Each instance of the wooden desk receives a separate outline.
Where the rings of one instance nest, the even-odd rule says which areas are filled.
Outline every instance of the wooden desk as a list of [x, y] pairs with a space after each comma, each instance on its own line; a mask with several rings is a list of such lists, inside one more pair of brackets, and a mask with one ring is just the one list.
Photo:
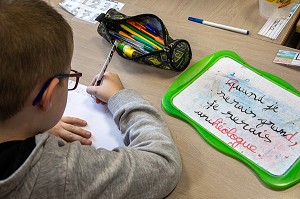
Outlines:
[[[287, 39], [295, 23], [300, 12], [299, 8], [296, 13], [295, 13], [279, 36], [276, 40], [272, 40], [266, 37], [257, 34], [263, 26], [267, 20], [260, 16], [259, 9], [258, 0], [211, 0], [207, 1], [203, 0], [177, 0], [169, 1], [153, 0], [149, 2], [148, 0], [124, 0], [119, 2], [125, 3], [125, 7], [136, 6], [147, 8], [148, 12], [155, 13], [161, 13], [172, 16], [176, 17], [176, 21], [178, 19], [188, 20], [186, 19], [190, 16], [199, 18], [203, 18], [208, 21], [245, 29], [250, 31], [250, 37], [251, 37], [274, 43], [283, 45]], [[208, 29], [212, 29], [213, 32], [215, 28], [210, 27], [206, 27]], [[188, 21], [186, 23], [194, 23]], [[196, 25], [194, 29], [198, 28]], [[202, 26], [199, 23], [198, 26]]]
[[[176, 188], [168, 197], [171, 199], [178, 198], [213, 199], [217, 198], [228, 199], [238, 199], [243, 198], [252, 199], [294, 199], [299, 198], [300, 192], [300, 183], [286, 190], [280, 191], [275, 191], [266, 187], [254, 173], [252, 170], [242, 163], [221, 153], [205, 142], [202, 138], [191, 126], [184, 122], [168, 115], [161, 109], [161, 100], [168, 88], [181, 73], [173, 72], [135, 63], [124, 59], [118, 56], [114, 56], [109, 67], [110, 71], [117, 72], [126, 87], [137, 90], [141, 95], [152, 103], [163, 115], [170, 129], [175, 142], [180, 150], [183, 163], [183, 169], [181, 178]], [[246, 62], [255, 67], [278, 76], [284, 79], [300, 91], [300, 83], [299, 78], [300, 72], [300, 68], [283, 66], [271, 63], [278, 49], [295, 50], [283, 46], [261, 40], [256, 38], [208, 27], [193, 23], [188, 23], [185, 17], [178, 16], [174, 13], [171, 15], [160, 7], [155, 11], [162, 19], [165, 23], [170, 33], [173, 38], [182, 38], [186, 39], [190, 42], [193, 53], [193, 58], [191, 61], [191, 65], [197, 62], [203, 58], [217, 51], [225, 49], [234, 51], [242, 57]], [[84, 74], [81, 80], [81, 84], [89, 84], [90, 80], [99, 72], [100, 66], [104, 61], [111, 47], [109, 43], [101, 38], [96, 31], [97, 25], [84, 23], [72, 20], [73, 17], [55, 4], [53, 4], [65, 17], [73, 27], [75, 46], [72, 64], [72, 68], [80, 71]], [[131, 15], [142, 13], [146, 11], [151, 12], [149, 7], [144, 9], [136, 6], [125, 6], [122, 12], [126, 14]], [[168, 1], [175, 10], [176, 7], [172, 1]], [[168, 5], [165, 1], [161, 1], [163, 6]], [[178, 6], [183, 6], [185, 1], [181, 4], [175, 4]], [[153, 1], [148, 1], [151, 7]], [[246, 26], [239, 26], [246, 29]]]
[[[162, 14], [175, 17], [174, 20], [182, 19], [186, 21], [186, 23], [195, 23], [187, 20], [188, 16], [203, 18], [208, 21], [245, 29], [250, 31], [250, 37], [251, 37], [274, 43], [283, 45], [287, 39], [300, 13], [300, 9], [295, 13], [279, 36], [276, 40], [272, 40], [266, 37], [261, 36], [257, 34], [267, 20], [260, 16], [259, 9], [258, 0], [211, 0], [207, 1], [203, 0], [171, 0], [173, 1], [165, 0], [166, 1], [158, 0], [122, 0], [119, 2], [125, 3], [124, 9], [121, 11], [135, 7], [135, 12], [127, 14], [135, 15], [139, 13], [145, 13]], [[57, 5], [61, 0], [46, 0], [52, 5]], [[193, 28], [198, 29], [198, 27], [203, 25], [195, 24]], [[215, 28], [206, 26], [210, 31], [214, 31]]]

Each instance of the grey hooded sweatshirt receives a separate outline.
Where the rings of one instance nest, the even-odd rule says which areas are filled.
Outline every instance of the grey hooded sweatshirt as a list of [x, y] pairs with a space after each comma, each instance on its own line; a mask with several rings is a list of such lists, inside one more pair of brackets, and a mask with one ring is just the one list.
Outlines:
[[135, 198], [139, 199], [152, 198], [162, 198], [168, 195], [175, 187], [180, 177], [181, 171], [181, 161], [179, 153], [171, 137], [169, 130], [157, 110], [133, 90], [124, 89], [113, 96], [108, 103], [108, 108], [112, 112], [114, 120], [122, 133], [126, 147], [115, 148], [112, 152], [104, 149], [95, 149], [94, 147], [81, 145], [78, 141], [70, 143], [66, 143], [60, 139], [45, 132], [35, 136], [35, 140], [36, 146], [22, 165], [11, 175], [7, 178], [0, 181], [0, 198], [9, 198], [18, 199], [35, 198], [42, 199], [51, 198], [55, 199], [64, 198], [103, 198], [107, 199], [112, 198]]

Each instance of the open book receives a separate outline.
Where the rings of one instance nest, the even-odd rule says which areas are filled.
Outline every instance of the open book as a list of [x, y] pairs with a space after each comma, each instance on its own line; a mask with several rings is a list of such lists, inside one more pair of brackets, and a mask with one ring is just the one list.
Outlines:
[[[106, 105], [96, 104], [95, 99], [90, 95], [86, 91], [86, 86], [82, 85], [83, 84], [78, 84], [76, 90], [68, 92], [68, 98], [66, 107], [65, 111], [63, 115], [68, 116], [77, 117], [86, 121], [87, 121], [87, 126], [83, 128], [93, 133], [91, 139], [93, 143], [92, 145], [97, 148], [104, 148], [110, 150], [116, 147], [124, 146], [121, 134], [113, 120], [112, 115]], [[70, 80], [68, 84], [73, 84], [74, 82]]]

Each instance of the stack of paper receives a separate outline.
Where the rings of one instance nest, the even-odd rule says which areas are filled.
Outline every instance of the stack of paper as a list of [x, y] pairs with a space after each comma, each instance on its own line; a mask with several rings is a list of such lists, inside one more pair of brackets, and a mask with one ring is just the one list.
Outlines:
[[273, 40], [277, 39], [277, 38], [285, 26], [296, 11], [299, 6], [299, 3], [294, 3], [291, 10], [289, 15], [285, 18], [279, 17], [274, 16], [279, 14], [275, 12], [274, 13], [268, 20], [262, 28], [258, 33], [260, 35], [265, 36]]
[[113, 8], [117, 10], [121, 10], [124, 5], [125, 4], [116, 1], [108, 0], [65, 0], [58, 4], [66, 10], [72, 14], [77, 18], [86, 21], [93, 23], [96, 23], [95, 19], [102, 13], [106, 13], [110, 8]]

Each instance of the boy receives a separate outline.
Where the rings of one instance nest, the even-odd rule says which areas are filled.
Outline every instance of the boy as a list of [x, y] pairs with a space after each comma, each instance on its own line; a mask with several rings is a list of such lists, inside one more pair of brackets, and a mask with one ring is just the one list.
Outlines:
[[37, 0], [11, 0], [0, 2], [0, 98], [0, 160], [1, 164], [0, 173], [0, 198], [162, 198], [169, 194], [174, 188], [179, 180], [181, 169], [181, 162], [179, 154], [166, 126], [162, 118], [154, 108], [134, 91], [125, 89], [117, 75], [109, 72], [105, 74], [102, 84], [96, 87], [90, 86], [86, 91], [107, 104], [120, 130], [124, 136], [125, 147], [108, 151], [104, 149], [96, 149], [90, 146], [82, 145], [78, 142], [67, 143], [47, 132], [61, 119], [66, 103], [68, 86], [67, 82], [70, 75], [79, 78], [80, 73], [74, 71], [70, 74], [70, 66], [73, 50], [73, 41], [72, 30], [62, 16], [44, 2]]

